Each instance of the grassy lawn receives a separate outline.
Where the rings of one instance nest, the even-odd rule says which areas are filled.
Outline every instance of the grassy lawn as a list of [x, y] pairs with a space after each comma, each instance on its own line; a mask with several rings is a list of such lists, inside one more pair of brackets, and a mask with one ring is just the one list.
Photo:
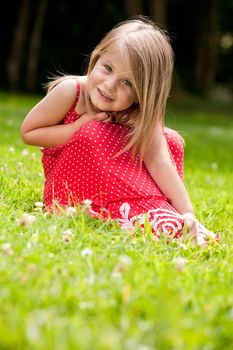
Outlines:
[[[25, 115], [39, 98], [0, 93], [0, 121], [1, 129], [0, 148], [1, 152], [0, 163], [0, 349], [47, 350], [83, 349], [88, 350], [152, 350], [156, 349], [197, 350], [233, 349], [233, 226], [232, 222], [233, 206], [233, 111], [214, 103], [210, 105], [198, 99], [188, 99], [175, 101], [168, 107], [167, 124], [181, 132], [186, 142], [185, 181], [200, 221], [214, 232], [222, 232], [220, 245], [214, 243], [205, 248], [196, 247], [186, 240], [181, 244], [175, 241], [168, 245], [163, 239], [156, 243], [149, 233], [144, 236], [137, 232], [133, 235], [119, 230], [115, 223], [103, 223], [89, 217], [82, 210], [72, 216], [62, 215], [58, 217], [47, 215], [34, 203], [42, 202], [43, 176], [40, 160], [40, 152], [37, 148], [25, 146], [19, 138], [19, 127]], [[24, 213], [30, 214], [26, 219], [22, 220]]]

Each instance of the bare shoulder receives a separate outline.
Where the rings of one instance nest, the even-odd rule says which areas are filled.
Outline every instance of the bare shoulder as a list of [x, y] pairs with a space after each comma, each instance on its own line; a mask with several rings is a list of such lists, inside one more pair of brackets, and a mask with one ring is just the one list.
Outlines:
[[49, 93], [51, 95], [55, 95], [63, 100], [66, 99], [64, 100], [72, 102], [75, 98], [77, 93], [77, 89], [78, 77], [67, 77], [60, 81]]

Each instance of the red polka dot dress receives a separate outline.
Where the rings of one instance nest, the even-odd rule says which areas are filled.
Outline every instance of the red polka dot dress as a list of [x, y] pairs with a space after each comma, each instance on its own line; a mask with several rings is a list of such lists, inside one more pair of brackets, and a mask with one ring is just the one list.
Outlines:
[[[47, 210], [52, 210], [58, 204], [64, 207], [77, 205], [86, 200], [92, 201], [90, 214], [97, 217], [117, 219], [123, 228], [132, 229], [137, 221], [143, 229], [146, 220], [148, 220], [155, 235], [159, 236], [161, 232], [167, 234], [172, 234], [178, 237], [182, 234], [183, 219], [170, 204], [168, 199], [163, 195], [144, 165], [141, 168], [139, 156], [133, 159], [130, 150], [115, 156], [126, 144], [127, 128], [119, 125], [100, 121], [92, 121], [83, 125], [73, 136], [67, 144], [49, 148], [42, 149], [43, 155], [42, 160], [45, 176], [44, 200]], [[179, 175], [183, 179], [183, 145], [180, 136], [175, 132], [169, 129], [165, 129], [165, 135], [172, 159]], [[63, 120], [64, 124], [72, 123], [79, 117], [75, 111], [75, 107], [79, 97], [80, 89], [77, 84], [77, 97], [71, 109]]]

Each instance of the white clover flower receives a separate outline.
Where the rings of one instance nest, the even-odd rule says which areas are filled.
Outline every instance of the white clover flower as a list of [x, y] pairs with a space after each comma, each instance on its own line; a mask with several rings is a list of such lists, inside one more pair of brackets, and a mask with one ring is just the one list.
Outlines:
[[120, 280], [122, 276], [120, 270], [119, 272], [117, 267], [112, 273], [112, 277], [115, 279], [116, 279]]
[[63, 234], [62, 240], [66, 243], [70, 243], [71, 241], [71, 236], [66, 234], [64, 236]]
[[21, 218], [17, 220], [17, 224], [20, 226], [29, 226], [35, 223], [36, 219], [34, 218], [36, 217], [27, 213], [24, 213]]
[[1, 245], [1, 249], [4, 251], [10, 249], [11, 247], [11, 243], [10, 242], [6, 242]]
[[181, 242], [180, 246], [183, 250], [187, 250], [187, 245], [184, 244], [182, 243]]
[[70, 243], [73, 235], [73, 233], [72, 229], [69, 229], [65, 230], [62, 234], [62, 240], [66, 243]]
[[41, 337], [40, 330], [38, 324], [34, 322], [34, 323], [28, 320], [27, 322], [26, 331], [26, 335], [28, 340], [32, 343], [33, 343], [37, 342], [40, 338]]
[[34, 210], [39, 213], [42, 213], [43, 212], [43, 208], [44, 204], [41, 202], [37, 202], [33, 205], [35, 205], [35, 209]]
[[56, 232], [57, 228], [57, 226], [55, 225], [53, 225], [48, 228], [48, 233], [50, 234], [54, 234]]
[[63, 234], [63, 235], [72, 236], [73, 234], [73, 230], [72, 229], [68, 229], [64, 231]]
[[84, 258], [88, 256], [92, 256], [93, 254], [92, 250], [90, 248], [86, 248], [81, 251], [81, 256]]
[[121, 255], [119, 258], [119, 262], [125, 266], [126, 267], [130, 266], [132, 264], [132, 260], [131, 257], [130, 257], [127, 255]]
[[10, 242], [6, 242], [1, 245], [1, 250], [2, 248], [3, 252], [10, 256], [14, 254], [13, 253], [12, 247]]
[[213, 169], [217, 169], [218, 168], [218, 164], [216, 162], [212, 162], [211, 165], [212, 170]]
[[44, 204], [43, 202], [35, 202], [35, 207], [39, 208], [43, 208]]
[[132, 263], [132, 259], [127, 255], [121, 255], [119, 258], [119, 262], [116, 266], [114, 270], [114, 276], [115, 278], [117, 274], [120, 274], [127, 270], [128, 268]]
[[175, 269], [178, 271], [183, 272], [185, 268], [186, 262], [186, 258], [182, 257], [179, 257], [174, 260], [175, 264]]
[[14, 153], [15, 152], [15, 148], [11, 146], [12, 147], [8, 147], [10, 148], [8, 149], [10, 153]]
[[18, 162], [17, 165], [17, 170], [21, 170], [23, 167], [23, 163], [22, 162]]
[[43, 212], [43, 217], [46, 218], [52, 216], [52, 213], [48, 211], [47, 210], [44, 214]]
[[21, 153], [21, 155], [27, 157], [29, 155], [29, 151], [27, 149], [23, 149]]
[[78, 210], [74, 207], [69, 206], [69, 207], [66, 208], [66, 215], [67, 217], [71, 217], [74, 216], [77, 211]]
[[87, 199], [82, 202], [82, 206], [86, 209], [91, 209], [92, 201], [88, 199]]

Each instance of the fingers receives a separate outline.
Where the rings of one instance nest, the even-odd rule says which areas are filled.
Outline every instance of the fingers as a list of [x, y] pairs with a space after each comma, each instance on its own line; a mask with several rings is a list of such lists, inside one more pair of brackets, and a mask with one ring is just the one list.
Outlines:
[[198, 232], [198, 222], [193, 213], [187, 213], [183, 215], [184, 224], [187, 228], [189, 233], [193, 235], [196, 235]]
[[84, 117], [86, 121], [90, 121], [94, 120], [107, 122], [111, 122], [112, 120], [112, 116], [110, 112], [101, 112], [97, 113], [87, 112], [82, 115], [82, 117]]
[[110, 114], [106, 112], [101, 112], [96, 114], [95, 113], [95, 117], [94, 119], [96, 120], [108, 122], [111, 122], [111, 118], [112, 119]]

